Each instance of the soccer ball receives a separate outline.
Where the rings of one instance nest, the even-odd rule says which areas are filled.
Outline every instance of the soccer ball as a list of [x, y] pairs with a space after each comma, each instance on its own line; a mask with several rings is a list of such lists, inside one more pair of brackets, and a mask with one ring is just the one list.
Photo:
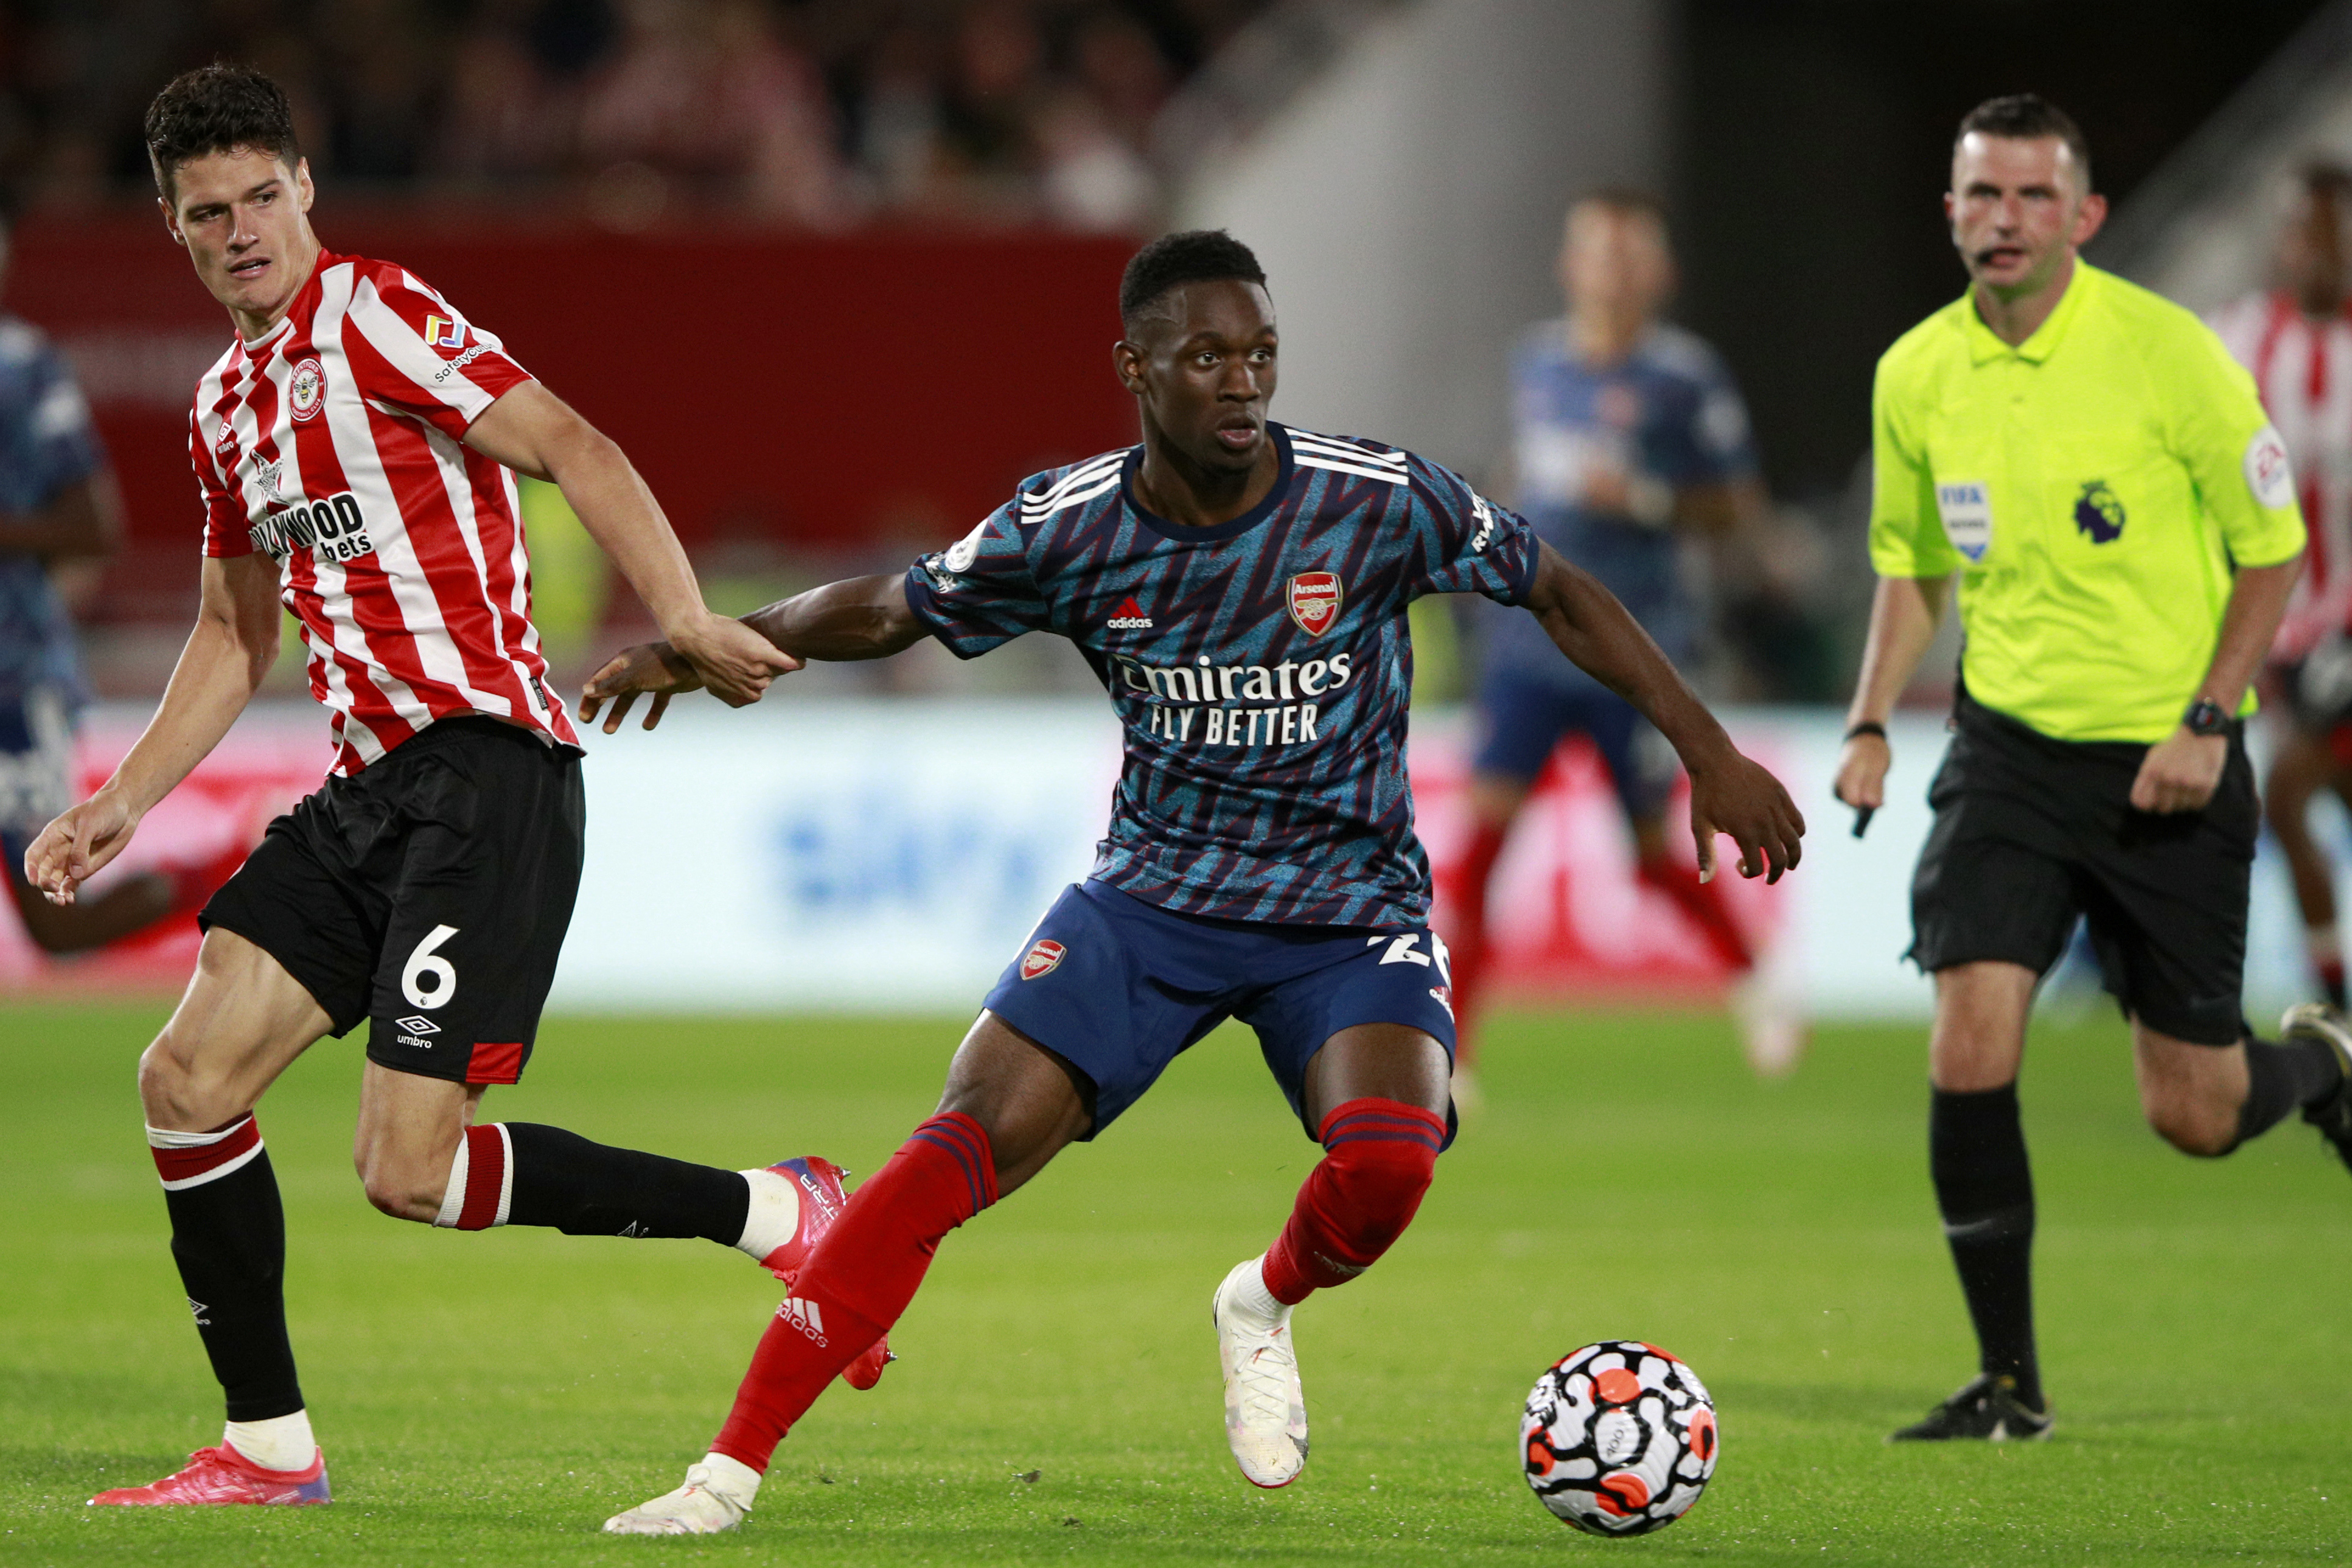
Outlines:
[[1689, 1366], [1647, 1343], [1608, 1341], [1579, 1348], [1542, 1374], [1528, 1398], [1521, 1430], [1521, 1449], [1529, 1487], [1554, 1515], [1582, 1531], [1607, 1536], [1637, 1535], [1662, 1529], [1691, 1508], [1714, 1471], [1719, 1448], [1716, 1415], [1709, 1396]]

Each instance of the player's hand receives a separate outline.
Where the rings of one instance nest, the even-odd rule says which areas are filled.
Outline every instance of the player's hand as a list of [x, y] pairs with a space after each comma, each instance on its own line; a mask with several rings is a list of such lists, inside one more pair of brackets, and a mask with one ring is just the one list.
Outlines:
[[2200, 810], [2210, 801], [2218, 786], [2229, 758], [2227, 736], [2197, 736], [2183, 727], [2147, 750], [2130, 792], [2129, 802], [2135, 809], [2150, 813], [2172, 813]]
[[1780, 782], [1759, 765], [1733, 749], [1723, 765], [1691, 769], [1691, 818], [1702, 882], [1712, 878], [1716, 869], [1714, 840], [1718, 833], [1731, 835], [1740, 851], [1738, 868], [1744, 877], [1764, 876], [1771, 883], [1801, 862], [1804, 820]]
[[72, 905], [79, 886], [115, 858], [135, 832], [139, 821], [120, 798], [104, 789], [89, 800], [75, 805], [48, 823], [27, 849], [23, 868], [26, 880], [54, 905]]
[[1856, 837], [1861, 836], [1869, 817], [1885, 804], [1885, 779], [1892, 762], [1891, 745], [1885, 736], [1866, 732], [1848, 738], [1842, 749], [1832, 788], [1836, 799], [1857, 811]]
[[703, 686], [730, 706], [743, 706], [759, 700], [776, 675], [801, 669], [802, 661], [778, 648], [738, 620], [707, 613], [701, 620], [672, 632], [668, 643], [690, 664]]
[[639, 695], [651, 694], [654, 699], [642, 726], [648, 731], [656, 727], [673, 695], [701, 689], [703, 683], [692, 665], [667, 643], [653, 643], [628, 647], [598, 670], [584, 685], [578, 716], [583, 724], [593, 722], [606, 699], [616, 702], [602, 727], [606, 734], [616, 733]]

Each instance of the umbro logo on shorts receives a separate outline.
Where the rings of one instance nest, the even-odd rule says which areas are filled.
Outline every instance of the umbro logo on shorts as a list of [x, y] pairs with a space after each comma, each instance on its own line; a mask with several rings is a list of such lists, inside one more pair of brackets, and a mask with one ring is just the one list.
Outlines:
[[1050, 972], [1061, 962], [1066, 952], [1065, 946], [1052, 939], [1039, 939], [1024, 954], [1019, 967], [1021, 978], [1025, 981], [1039, 977]]
[[421, 1035], [429, 1035], [440, 1032], [440, 1026], [421, 1015], [413, 1015], [394, 1020], [395, 1027], [405, 1031]]

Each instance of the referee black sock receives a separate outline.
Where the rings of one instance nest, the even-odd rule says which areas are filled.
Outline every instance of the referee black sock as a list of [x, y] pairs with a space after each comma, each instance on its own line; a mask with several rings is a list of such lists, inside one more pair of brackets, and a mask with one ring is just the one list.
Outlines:
[[287, 1328], [283, 1294], [285, 1226], [278, 1188], [255, 1123], [249, 1114], [224, 1128], [196, 1134], [149, 1128], [149, 1140], [163, 1185], [172, 1229], [171, 1248], [200, 1337], [225, 1395], [229, 1421], [259, 1421], [294, 1414], [304, 1408]]
[[2037, 1411], [2044, 1407], [2033, 1334], [2030, 1256], [2036, 1211], [2014, 1083], [1995, 1090], [1969, 1092], [1932, 1092], [1930, 1124], [1931, 1169], [1944, 1227], [1979, 1343], [1981, 1371], [2014, 1378], [2020, 1400]]
[[2237, 1137], [2232, 1149], [2265, 1131], [2295, 1110], [2315, 1103], [2337, 1092], [2343, 1076], [2336, 1052], [2324, 1041], [2313, 1040], [2274, 1043], [2250, 1037], [2244, 1041], [2249, 1077], [2248, 1094], [2240, 1111]]
[[741, 1174], [631, 1150], [603, 1145], [560, 1128], [532, 1124], [498, 1124], [468, 1130], [469, 1166], [457, 1226], [466, 1229], [503, 1223], [551, 1227], [568, 1234], [663, 1238], [699, 1237], [733, 1247], [744, 1233], [750, 1204], [750, 1187]]

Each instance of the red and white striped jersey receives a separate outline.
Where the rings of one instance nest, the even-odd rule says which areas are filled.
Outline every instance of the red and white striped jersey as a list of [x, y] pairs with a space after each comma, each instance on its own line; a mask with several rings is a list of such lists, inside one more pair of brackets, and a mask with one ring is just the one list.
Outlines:
[[578, 744], [567, 715], [547, 688], [539, 636], [531, 622], [529, 569], [514, 476], [461, 442], [472, 421], [529, 375], [425, 283], [394, 264], [321, 252], [314, 274], [283, 319], [258, 341], [236, 343], [197, 385], [189, 446], [205, 506], [205, 554], [215, 558], [265, 551], [279, 563], [282, 601], [301, 625], [312, 695], [333, 714], [334, 774], [355, 774], [438, 718], [475, 712], [519, 722], [562, 744]]
[[2317, 319], [2306, 316], [2292, 295], [2276, 292], [2246, 296], [2214, 313], [2210, 324], [2254, 378], [2263, 402], [2286, 446], [2308, 532], [2306, 564], [2281, 626], [2273, 653], [2281, 660], [2301, 659], [2323, 637], [2352, 628], [2352, 309]]

